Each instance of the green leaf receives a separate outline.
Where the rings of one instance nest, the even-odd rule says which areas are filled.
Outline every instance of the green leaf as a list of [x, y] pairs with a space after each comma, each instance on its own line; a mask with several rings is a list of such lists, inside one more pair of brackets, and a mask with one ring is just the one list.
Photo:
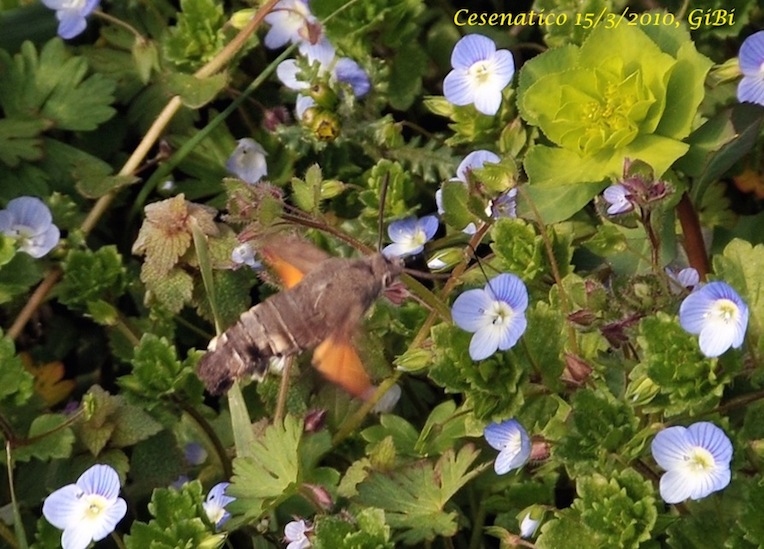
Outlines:
[[8, 119], [2, 118], [0, 122], [0, 161], [11, 167], [16, 167], [23, 160], [39, 160], [43, 155], [42, 143], [38, 136], [46, 128], [46, 123], [41, 120], [30, 120]]
[[469, 470], [479, 453], [473, 446], [468, 444], [457, 453], [450, 449], [443, 454], [435, 463], [425, 460], [388, 474], [374, 472], [358, 486], [357, 502], [363, 506], [382, 508], [385, 512], [386, 522], [392, 527], [403, 531], [401, 535], [402, 541], [407, 544], [420, 544], [440, 536], [450, 537], [457, 532], [456, 513], [443, 510], [447, 503], [461, 487], [477, 475], [485, 466]]
[[296, 490], [300, 472], [299, 448], [303, 427], [302, 421], [288, 415], [284, 420], [283, 425], [269, 425], [258, 438], [246, 457], [238, 457], [233, 461], [234, 473], [227, 494], [237, 498], [230, 508], [244, 514], [246, 518], [257, 518], [279, 500], [286, 498]]
[[215, 534], [202, 506], [202, 488], [198, 480], [184, 484], [180, 489], [168, 488], [155, 489], [147, 509], [154, 518], [147, 523], [137, 521], [133, 522], [129, 535], [125, 536], [125, 546], [129, 549], [147, 549], [207, 548], [212, 549], [222, 546], [225, 539], [225, 534]]
[[0, 267], [0, 303], [4, 303], [24, 293], [33, 285], [40, 281], [43, 275], [41, 263], [25, 253], [15, 253], [12, 259]]
[[401, 48], [395, 54], [391, 61], [391, 69], [389, 79], [389, 97], [390, 105], [395, 109], [403, 111], [407, 110], [421, 93], [422, 83], [422, 76], [424, 75], [427, 58], [425, 51], [420, 44], [415, 41], [402, 44]]
[[541, 236], [537, 235], [532, 224], [518, 218], [500, 218], [491, 229], [492, 242], [491, 247], [501, 261], [504, 271], [513, 273], [526, 281], [532, 280], [542, 273], [545, 267], [543, 243]]
[[15, 451], [13, 455], [15, 461], [24, 462], [34, 458], [45, 461], [53, 459], [65, 459], [70, 457], [75, 439], [71, 427], [61, 427], [69, 421], [68, 417], [62, 414], [43, 414], [33, 420], [28, 433], [28, 439], [36, 439], [30, 444], [22, 446]]
[[576, 484], [577, 497], [571, 507], [557, 513], [557, 517], [543, 525], [535, 545], [541, 549], [555, 549], [563, 547], [611, 547], [638, 548], [641, 542], [649, 540], [658, 515], [652, 484], [632, 469], [625, 469], [609, 478], [600, 474], [596, 474], [578, 478]]
[[380, 509], [370, 508], [364, 508], [351, 520], [346, 516], [330, 515], [322, 518], [316, 522], [312, 539], [310, 545], [316, 549], [345, 549], [362, 548], [391, 549], [395, 546], [390, 539], [390, 527], [386, 525], [384, 512]]
[[76, 186], [77, 190], [85, 197], [95, 199], [141, 181], [138, 177], [127, 175], [123, 176], [115, 175], [113, 176], [98, 174], [91, 176], [84, 176], [77, 181]]
[[222, 4], [211, 0], [181, 0], [176, 25], [170, 28], [163, 41], [164, 51], [166, 58], [182, 68], [190, 70], [198, 67], [210, 60], [223, 48], [225, 38], [222, 28], [226, 21]]
[[32, 42], [24, 42], [20, 53], [12, 58], [4, 51], [0, 50], [0, 73], [4, 74], [0, 82], [0, 102], [7, 118], [34, 119], [45, 121], [59, 129], [78, 131], [92, 130], [113, 116], [116, 112], [111, 106], [115, 84], [111, 79], [99, 74], [88, 75], [88, 63], [84, 58], [70, 55], [61, 39], [55, 38], [45, 44], [39, 54]]
[[126, 273], [122, 257], [117, 251], [116, 246], [104, 246], [95, 251], [85, 250], [70, 250], [63, 264], [64, 275], [59, 287], [59, 300], [68, 307], [73, 310], [81, 312], [89, 309], [91, 304], [101, 300], [111, 304], [124, 293], [126, 286]]
[[582, 182], [574, 184], [547, 185], [526, 185], [518, 197], [518, 217], [536, 220], [536, 211], [544, 224], [548, 225], [560, 222], [568, 219], [583, 208], [590, 200], [601, 192], [609, 183], [601, 182], [586, 183]]
[[29, 400], [33, 393], [34, 378], [30, 373], [26, 371], [21, 360], [15, 353], [15, 346], [13, 340], [4, 336], [0, 341], [0, 362], [3, 366], [0, 369], [0, 404], [3, 408], [20, 406]]
[[445, 181], [442, 186], [442, 201], [444, 213], [442, 215], [444, 222], [450, 226], [460, 230], [464, 228], [475, 220], [469, 208], [469, 192], [467, 186], [459, 181]]
[[188, 75], [180, 73], [171, 73], [167, 78], [168, 89], [174, 94], [179, 96], [185, 106], [193, 109], [197, 109], [205, 105], [214, 99], [217, 94], [223, 89], [227, 81], [227, 74], [220, 73], [204, 79], [198, 78], [192, 75]]

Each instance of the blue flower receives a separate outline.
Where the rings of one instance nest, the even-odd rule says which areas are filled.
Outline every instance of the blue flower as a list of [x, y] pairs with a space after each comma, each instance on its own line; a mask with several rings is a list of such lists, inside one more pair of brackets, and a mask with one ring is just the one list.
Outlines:
[[237, 146], [226, 162], [225, 166], [228, 171], [247, 183], [254, 184], [267, 174], [266, 152], [260, 144], [250, 138], [243, 138], [237, 141]]
[[524, 314], [528, 304], [528, 293], [523, 281], [514, 274], [502, 274], [492, 279], [483, 289], [475, 289], [467, 291], [458, 296], [452, 307], [452, 315], [454, 323], [465, 331], [474, 333], [470, 343], [469, 353], [472, 360], [482, 360], [492, 355], [497, 350], [507, 350], [515, 345], [526, 329], [527, 321]]
[[190, 442], [184, 445], [184, 456], [187, 462], [192, 465], [201, 465], [206, 461], [208, 456], [207, 452], [203, 446], [197, 442]]
[[[335, 50], [330, 44], [326, 43], [321, 47], [309, 48], [303, 52], [309, 65], [318, 64], [318, 78], [329, 73], [331, 82], [340, 82], [350, 85], [355, 97], [360, 98], [366, 95], [371, 90], [371, 82], [366, 72], [353, 60], [349, 58], [338, 58]], [[288, 59], [278, 64], [276, 72], [277, 76], [287, 88], [301, 92], [309, 89], [312, 83], [301, 79], [301, 69], [296, 59]]]
[[490, 214], [494, 219], [503, 218], [513, 218], [517, 217], [517, 196], [518, 192], [517, 188], [512, 188], [490, 202], [488, 209]]
[[684, 268], [677, 272], [673, 269], [667, 267], [665, 271], [671, 282], [670, 285], [670, 289], [673, 294], [679, 294], [686, 290], [691, 290], [700, 284], [700, 277], [698, 271], [691, 267]]
[[414, 217], [409, 217], [399, 221], [392, 222], [388, 228], [388, 234], [393, 243], [387, 246], [383, 250], [383, 254], [389, 257], [400, 257], [417, 254], [423, 251], [425, 243], [432, 239], [437, 230], [439, 223], [436, 216], [430, 215], [418, 219]]
[[495, 472], [500, 475], [505, 474], [512, 470], [522, 467], [529, 459], [531, 451], [531, 443], [529, 435], [520, 423], [515, 418], [499, 423], [492, 423], [485, 428], [484, 435], [489, 445], [500, 452], [494, 463]]
[[42, 0], [44, 5], [48, 8], [56, 11], [56, 16], [59, 22], [57, 34], [64, 39], [70, 39], [75, 37], [83, 32], [87, 25], [86, 18], [99, 6], [100, 0]]
[[60, 231], [52, 222], [52, 216], [50, 210], [39, 198], [25, 196], [11, 200], [5, 210], [0, 210], [0, 232], [9, 237], [16, 239], [20, 250], [35, 258], [39, 258], [47, 254], [58, 244], [60, 237]]
[[534, 536], [541, 522], [541, 519], [533, 519], [531, 513], [526, 513], [520, 524], [520, 537], [525, 538], [529, 538]]
[[238, 265], [247, 265], [256, 270], [262, 268], [262, 263], [256, 259], [256, 253], [250, 242], [245, 242], [235, 247], [232, 251], [231, 256], [231, 260]]
[[205, 502], [203, 503], [203, 507], [210, 521], [214, 524], [216, 528], [220, 528], [231, 516], [229, 512], [225, 510], [225, 506], [237, 499], [224, 494], [230, 483], [226, 482], [222, 482], [212, 487], [209, 492]]
[[686, 428], [681, 426], [670, 427], [658, 433], [653, 440], [651, 447], [653, 458], [666, 472], [660, 479], [660, 494], [664, 501], [670, 504], [682, 502], [687, 499], [698, 500], [724, 488], [729, 484], [731, 476], [729, 467], [733, 451], [731, 441], [720, 428], [709, 422], [698, 422]]
[[743, 43], [739, 51], [739, 63], [740, 69], [744, 76], [738, 86], [737, 95], [740, 102], [750, 102], [764, 105], [764, 31], [760, 31], [748, 37]]
[[301, 44], [315, 44], [322, 40], [323, 30], [320, 23], [310, 10], [306, 0], [280, 0], [264, 18], [265, 22], [272, 26], [264, 38], [264, 45], [270, 49], [275, 49], [290, 43]]
[[451, 103], [458, 106], [473, 104], [478, 111], [487, 115], [495, 115], [500, 107], [503, 90], [511, 80], [515, 70], [513, 57], [508, 50], [496, 50], [496, 45], [490, 38], [477, 34], [470, 34], [460, 39], [454, 47], [451, 58], [452, 70], [446, 77], [443, 84], [445, 98]]
[[604, 190], [603, 195], [604, 200], [610, 204], [607, 210], [607, 215], [616, 215], [629, 212], [634, 209], [634, 204], [631, 200], [630, 192], [623, 184], [616, 184], [610, 186]]
[[113, 468], [107, 465], [94, 465], [83, 473], [74, 484], [67, 485], [51, 493], [43, 503], [43, 514], [48, 522], [63, 531], [61, 542], [63, 549], [84, 549], [93, 541], [99, 541], [109, 535], [126, 514], [127, 506], [125, 500], [119, 497], [120, 485], [118, 474]]
[[679, 317], [681, 326], [688, 332], [692, 334], [699, 334], [699, 344], [701, 352], [707, 357], [716, 357], [722, 354], [731, 347], [738, 348], [742, 346], [748, 322], [749, 311], [747, 306], [736, 292], [726, 282], [711, 282], [687, 296], [680, 306]]

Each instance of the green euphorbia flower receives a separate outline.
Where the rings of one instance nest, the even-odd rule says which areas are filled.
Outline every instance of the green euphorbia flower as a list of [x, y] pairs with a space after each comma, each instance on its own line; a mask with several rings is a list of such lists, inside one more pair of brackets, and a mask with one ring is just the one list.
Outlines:
[[[686, 30], [670, 27], [641, 29], [623, 24], [611, 29], [596, 28], [580, 47], [568, 46], [547, 51], [527, 63], [521, 70], [518, 93], [518, 106], [522, 117], [531, 125], [538, 126], [551, 144], [537, 144], [529, 150], [525, 160], [525, 168], [532, 185], [564, 186], [615, 178], [622, 174], [625, 158], [640, 159], [653, 167], [659, 177], [690, 147], [682, 141], [692, 131], [695, 114], [704, 95], [704, 78], [713, 63], [697, 51]], [[590, 194], [575, 193], [576, 200], [581, 207], [601, 189], [593, 188]]]

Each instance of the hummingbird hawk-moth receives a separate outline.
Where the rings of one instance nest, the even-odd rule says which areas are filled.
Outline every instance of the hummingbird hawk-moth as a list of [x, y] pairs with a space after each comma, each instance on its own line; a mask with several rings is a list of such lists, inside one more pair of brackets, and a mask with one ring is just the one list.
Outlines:
[[313, 364], [325, 377], [361, 399], [370, 396], [373, 386], [352, 343], [352, 338], [365, 312], [394, 281], [404, 268], [399, 261], [378, 254], [358, 259], [349, 259], [332, 257], [302, 239], [284, 236], [271, 238], [260, 250], [260, 255], [282, 280], [285, 289], [246, 311], [235, 324], [210, 342], [207, 352], [198, 363], [197, 372], [207, 389], [214, 394], [225, 392], [235, 380], [251, 375], [264, 373], [271, 357], [288, 357], [313, 348]]

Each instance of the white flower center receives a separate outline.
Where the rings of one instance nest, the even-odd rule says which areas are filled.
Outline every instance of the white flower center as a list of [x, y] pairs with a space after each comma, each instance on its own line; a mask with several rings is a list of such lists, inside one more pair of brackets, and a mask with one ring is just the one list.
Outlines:
[[87, 0], [67, 0], [62, 3], [60, 10], [75, 10], [80, 11], [84, 6]]
[[728, 299], [720, 299], [715, 301], [712, 306], [705, 315], [705, 317], [713, 321], [720, 321], [725, 324], [729, 324], [737, 322], [740, 312], [738, 306], [732, 301]]
[[685, 466], [689, 473], [706, 473], [714, 469], [716, 465], [713, 455], [707, 450], [701, 447], [694, 447], [689, 453], [684, 456]]
[[494, 301], [490, 309], [486, 313], [487, 316], [491, 317], [491, 323], [495, 326], [500, 326], [509, 323], [514, 315], [512, 308], [504, 301]]
[[226, 511], [222, 506], [215, 504], [209, 504], [209, 503], [203, 507], [209, 519], [212, 524], [217, 524], [223, 517]]
[[472, 64], [468, 70], [469, 75], [478, 86], [486, 83], [492, 78], [492, 64], [487, 60], [483, 60]]
[[86, 494], [82, 496], [84, 501], [83, 510], [83, 515], [82, 519], [88, 521], [94, 521], [98, 520], [102, 512], [110, 505], [108, 500], [102, 496], [97, 494]]

